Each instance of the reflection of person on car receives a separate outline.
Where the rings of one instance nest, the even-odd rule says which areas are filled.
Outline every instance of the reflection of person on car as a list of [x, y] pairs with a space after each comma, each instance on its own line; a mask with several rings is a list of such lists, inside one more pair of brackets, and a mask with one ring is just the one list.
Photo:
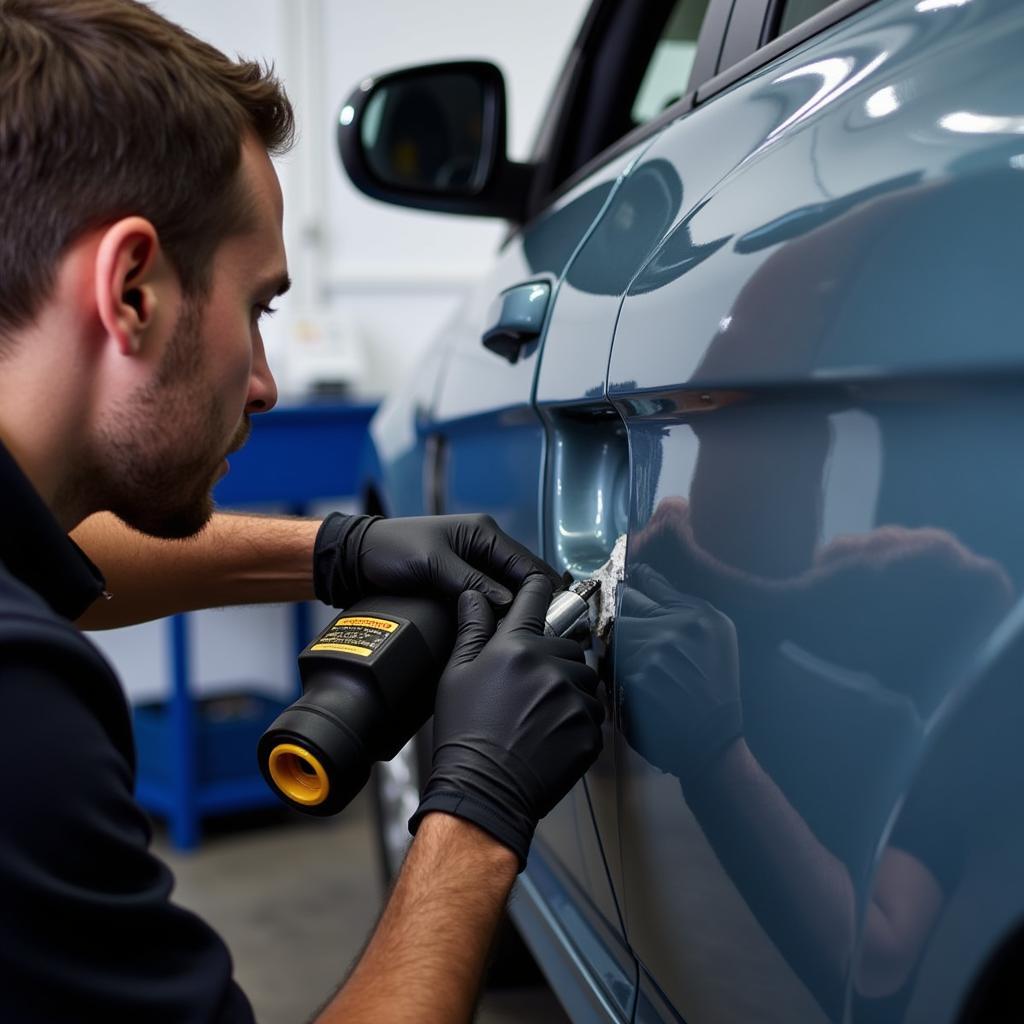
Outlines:
[[[907, 633], [902, 655], [873, 640], [881, 629], [899, 633], [900, 602], [927, 582], [925, 592], [935, 598], [929, 648], [944, 652], [943, 637], [990, 625], [1009, 599], [1009, 582], [996, 564], [973, 555], [944, 531], [883, 528], [860, 537], [842, 538], [825, 548], [806, 571], [786, 580], [757, 577], [720, 562], [694, 541], [688, 503], [668, 498], [634, 544], [640, 563], [631, 571], [616, 630], [616, 665], [625, 696], [625, 729], [631, 745], [651, 764], [680, 778], [685, 797], [720, 860], [765, 929], [826, 1010], [835, 1014], [849, 967], [858, 912], [854, 883], [865, 868], [860, 853], [829, 833], [828, 823], [886, 759], [880, 747], [900, 748], [917, 741], [921, 726], [914, 704], [901, 695], [892, 671], [909, 672], [916, 652], [919, 671], [928, 671], [920, 634]], [[863, 927], [864, 943], [855, 988], [861, 997], [878, 1000], [898, 993], [914, 967], [931, 924], [957, 874], [956, 850], [947, 848], [941, 864], [934, 859], [935, 822], [915, 819], [911, 808], [879, 864]], [[812, 667], [837, 664], [875, 677], [879, 685], [858, 692], [831, 684], [826, 671], [807, 690], [834, 713], [802, 716], [800, 706], [782, 705], [798, 724], [783, 735], [744, 735], [743, 701], [779, 700], [778, 677], [808, 669], [769, 650], [772, 644], [795, 644], [813, 653]], [[801, 719], [837, 732], [820, 745], [830, 752], [797, 759], [803, 772], [824, 775], [828, 815], [815, 805], [816, 793], [785, 777], [781, 786], [766, 768], [777, 756], [780, 742], [794, 751], [808, 740]], [[865, 610], [863, 621], [834, 628], [836, 602], [848, 603], [856, 591]], [[709, 595], [729, 613], [676, 588], [649, 565], [671, 566], [674, 583]], [[744, 632], [761, 634], [745, 647]], [[747, 677], [741, 699], [741, 664]]]
[[[754, 269], [727, 309], [678, 402], [692, 401], [692, 411], [671, 442], [652, 416], [631, 430], [635, 514], [645, 525], [630, 539], [630, 574], [614, 636], [626, 735], [643, 757], [682, 781], [684, 796], [722, 864], [769, 936], [830, 1017], [839, 1018], [849, 978], [860, 1010], [873, 1020], [898, 1012], [931, 925], [962, 873], [962, 809], [918, 793], [900, 812], [896, 830], [876, 865], [877, 846], [921, 749], [924, 731], [969, 655], [1002, 617], [1014, 594], [1004, 567], [973, 552], [947, 529], [887, 525], [822, 543], [826, 469], [835, 448], [835, 415], [855, 408], [873, 420], [884, 450], [875, 514], [892, 515], [889, 493], [927, 480], [928, 467], [902, 460], [887, 435], [906, 436], [905, 406], [848, 386], [860, 367], [892, 364], [893, 323], [902, 323], [901, 360], [942, 348], [904, 309], [925, 286], [935, 294], [936, 268], [927, 260], [893, 276], [929, 232], [949, 237], [971, 232], [978, 205], [972, 188], [908, 177], [786, 214], [694, 266], [691, 237], [671, 238], [630, 288], [635, 293], [651, 291], [692, 271], [712, 277], [716, 260], [747, 258]], [[961, 253], [936, 239], [941, 279], [951, 283], [941, 298], [958, 301]], [[680, 223], [701, 240], [721, 229], [710, 204], [705, 225], [699, 208]], [[674, 441], [699, 448], [692, 474], [668, 461]], [[863, 282], [871, 274], [893, 278], [890, 291]], [[957, 487], [969, 495], [971, 466], [964, 466]], [[889, 305], [857, 297], [888, 295]]]

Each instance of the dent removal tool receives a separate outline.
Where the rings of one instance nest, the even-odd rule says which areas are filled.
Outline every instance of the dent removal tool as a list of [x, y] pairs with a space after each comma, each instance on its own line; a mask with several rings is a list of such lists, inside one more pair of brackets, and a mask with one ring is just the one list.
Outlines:
[[[268, 785], [284, 802], [311, 815], [326, 816], [340, 812], [366, 784], [374, 761], [390, 760], [420, 730], [432, 713], [437, 683], [451, 653], [455, 629], [450, 607], [438, 601], [421, 598], [377, 597], [360, 600], [341, 613], [298, 657], [304, 695], [283, 711], [262, 736], [258, 745], [259, 767]], [[588, 577], [555, 594], [546, 613], [544, 635], [567, 636], [585, 643], [593, 630], [595, 610], [604, 614], [599, 601], [602, 582]]]

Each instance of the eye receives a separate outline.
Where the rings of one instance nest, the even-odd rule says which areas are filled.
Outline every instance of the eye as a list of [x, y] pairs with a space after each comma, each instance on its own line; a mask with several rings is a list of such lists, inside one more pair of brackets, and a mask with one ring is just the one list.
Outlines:
[[264, 318], [273, 316], [278, 310], [274, 307], [263, 304], [258, 304], [253, 307], [253, 320], [255, 324]]

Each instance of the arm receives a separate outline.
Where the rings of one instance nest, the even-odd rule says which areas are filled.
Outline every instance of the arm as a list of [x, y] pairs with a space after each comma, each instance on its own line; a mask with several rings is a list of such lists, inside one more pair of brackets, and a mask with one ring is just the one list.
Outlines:
[[314, 596], [334, 607], [344, 607], [369, 594], [432, 594], [453, 599], [470, 589], [482, 592], [495, 605], [508, 605], [514, 592], [531, 573], [542, 573], [556, 585], [560, 578], [549, 566], [500, 530], [490, 517], [478, 515], [416, 517], [387, 520], [375, 516], [330, 514], [325, 520], [219, 513], [194, 537], [184, 540], [160, 540], [133, 531], [108, 512], [87, 518], [72, 535], [106, 577], [110, 599], [96, 602], [77, 623], [84, 629], [123, 627], [183, 611], [242, 604], [312, 600]]
[[845, 972], [853, 938], [855, 905], [852, 883], [844, 864], [821, 844], [772, 779], [765, 773], [742, 737], [733, 742], [685, 791], [686, 799], [721, 862], [762, 925], [816, 994], [834, 993]]
[[475, 826], [450, 815], [434, 813], [425, 817], [399, 876], [396, 886], [367, 948], [345, 985], [317, 1018], [317, 1024], [353, 1024], [382, 1021], [446, 1024], [470, 1020], [487, 957], [519, 864], [513, 852]]
[[459, 631], [449, 664], [439, 683], [435, 707], [433, 764], [420, 805], [410, 824], [416, 837], [374, 936], [350, 978], [318, 1020], [318, 1024], [387, 1020], [445, 1024], [470, 1020], [490, 946], [515, 874], [524, 866], [536, 822], [564, 796], [597, 755], [601, 744], [601, 703], [593, 696], [598, 682], [575, 641], [543, 637], [544, 614], [551, 597], [551, 582], [537, 573], [528, 578], [500, 626], [482, 595], [470, 590], [459, 601]]
[[[712, 606], [692, 596], [678, 593], [650, 568], [638, 566], [632, 575], [645, 592], [630, 588], [624, 592], [616, 639], [627, 706], [631, 700], [644, 710], [627, 724], [629, 742], [647, 761], [680, 778], [685, 799], [721, 863], [759, 922], [825, 1007], [832, 1006], [846, 976], [858, 922], [855, 889], [846, 864], [824, 845], [750, 750], [743, 735], [737, 642], [733, 622]], [[879, 997], [898, 991], [913, 968], [941, 902], [941, 890], [930, 870], [915, 856], [888, 848], [881, 859], [863, 923], [863, 944], [856, 985], [862, 996]]]
[[[716, 853], [751, 908], [782, 951], [819, 996], [836, 992], [846, 973], [857, 924], [855, 895], [848, 869], [815, 836], [740, 737], [705, 771], [698, 784], [687, 790], [688, 801]], [[886, 849], [877, 871], [871, 902], [866, 909], [862, 955], [854, 985], [865, 997], [878, 998], [897, 992], [909, 976], [943, 900], [938, 881], [920, 860], [898, 849]]]
[[83, 629], [104, 629], [130, 625], [185, 611], [242, 604], [313, 600], [312, 573], [313, 551], [320, 520], [299, 518], [217, 513], [197, 536], [184, 540], [165, 540], [148, 537], [131, 529], [110, 513], [99, 513], [84, 521], [71, 535], [106, 576], [110, 600], [98, 600], [77, 623]]

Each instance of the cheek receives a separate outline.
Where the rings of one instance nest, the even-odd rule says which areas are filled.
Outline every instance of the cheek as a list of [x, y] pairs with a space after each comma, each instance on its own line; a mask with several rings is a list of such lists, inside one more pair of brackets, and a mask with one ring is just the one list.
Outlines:
[[250, 316], [219, 316], [211, 325], [211, 331], [208, 337], [210, 344], [208, 349], [215, 368], [212, 374], [214, 384], [226, 405], [244, 404], [252, 371], [254, 340]]
[[231, 382], [234, 390], [246, 394], [248, 389], [253, 367], [253, 345], [252, 334], [250, 329], [240, 333], [237, 346], [232, 349], [231, 374]]

